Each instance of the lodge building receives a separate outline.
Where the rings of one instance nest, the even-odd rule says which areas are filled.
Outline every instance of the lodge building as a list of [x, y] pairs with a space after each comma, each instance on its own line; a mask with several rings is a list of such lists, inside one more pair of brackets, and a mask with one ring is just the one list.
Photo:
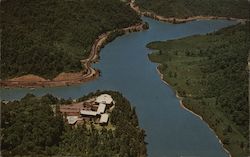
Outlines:
[[79, 102], [71, 104], [64, 105], [60, 105], [60, 111], [63, 115], [69, 124], [74, 125], [78, 123], [81, 123], [85, 121], [94, 121], [95, 123], [102, 124], [107, 124], [109, 119], [109, 113], [114, 106], [115, 103], [110, 95], [106, 94], [103, 94], [99, 96], [98, 97], [87, 100], [88, 101]]

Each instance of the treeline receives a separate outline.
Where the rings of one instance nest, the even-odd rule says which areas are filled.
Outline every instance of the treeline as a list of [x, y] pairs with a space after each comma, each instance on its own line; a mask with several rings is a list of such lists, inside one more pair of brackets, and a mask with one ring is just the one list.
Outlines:
[[136, 0], [136, 3], [144, 10], [148, 11], [152, 11], [157, 14], [167, 17], [185, 18], [193, 16], [200, 16], [198, 15], [207, 16], [220, 16], [224, 17], [245, 18], [249, 18], [249, 11], [250, 5], [247, 0]]
[[95, 39], [101, 34], [107, 31], [130, 26], [141, 21], [140, 20], [139, 16], [123, 2], [116, 0], [111, 0], [107, 1], [103, 0], [72, 0], [74, 1], [50, 0], [6, 0], [1, 2], [1, 27], [2, 31], [1, 54], [1, 79], [5, 79], [26, 74], [35, 74], [47, 78], [52, 78], [61, 72], [78, 71], [82, 68], [80, 62], [80, 60], [88, 56], [92, 45]]
[[110, 91], [104, 92], [98, 91], [82, 98], [78, 100], [88, 99], [93, 96], [99, 95], [101, 93], [107, 93], [111, 94], [116, 103], [115, 107], [111, 113], [110, 118], [110, 123], [115, 128], [111, 129], [106, 127], [97, 128], [94, 123], [80, 125], [76, 128], [65, 123], [62, 115], [58, 111], [58, 104], [67, 103], [71, 103], [73, 100], [68, 100], [58, 99], [50, 95], [46, 95], [42, 97], [36, 97], [30, 94], [27, 95], [19, 101], [10, 102], [6, 104], [1, 103], [2, 108], [1, 113], [1, 124], [2, 122], [1, 131], [2, 136], [1, 143], [3, 156], [50, 156], [54, 155], [61, 156], [72, 156], [95, 157], [108, 157], [112, 156], [123, 157], [142, 157], [147, 155], [146, 148], [146, 144], [144, 141], [145, 133], [138, 125], [138, 119], [135, 112], [135, 109], [131, 107], [130, 103], [119, 93]]
[[248, 69], [248, 58], [250, 45], [249, 34], [249, 23], [244, 24], [240, 24], [223, 29], [217, 32], [201, 36], [195, 36], [182, 39], [164, 42], [157, 42], [149, 44], [148, 47], [160, 50], [150, 55], [150, 59], [155, 62], [161, 63], [159, 69], [164, 75], [164, 79], [172, 85], [177, 91], [180, 96], [183, 97], [183, 102], [185, 106], [202, 116], [215, 131], [225, 145], [226, 148], [231, 152], [232, 156], [247, 156], [249, 152], [249, 112], [248, 81], [249, 76]]
[[64, 131], [64, 122], [62, 116], [59, 114], [54, 115], [53, 111], [50, 105], [57, 103], [58, 101], [57, 99], [49, 95], [39, 98], [35, 97], [34, 95], [28, 94], [23, 98], [19, 101], [15, 101], [7, 103], [8, 104], [1, 103], [1, 152], [2, 156], [14, 156], [18, 155], [21, 156], [28, 155], [32, 156], [41, 155], [48, 155], [51, 153], [49, 152], [56, 153], [53, 149], [57, 148], [61, 140], [61, 137]]

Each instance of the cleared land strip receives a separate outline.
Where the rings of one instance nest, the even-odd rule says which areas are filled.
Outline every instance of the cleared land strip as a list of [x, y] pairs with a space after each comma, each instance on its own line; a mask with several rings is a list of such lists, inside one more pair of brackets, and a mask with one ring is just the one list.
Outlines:
[[163, 22], [167, 22], [175, 24], [183, 23], [197, 20], [201, 20], [218, 19], [233, 20], [237, 21], [241, 23], [245, 23], [247, 20], [248, 19], [243, 19], [228, 17], [210, 16], [194, 16], [186, 18], [167, 17], [162, 16], [155, 14], [157, 13], [146, 11], [141, 11], [141, 10], [138, 5], [134, 4], [136, 3], [131, 1], [130, 3], [130, 7], [140, 15], [152, 18], [156, 20], [163, 21]]

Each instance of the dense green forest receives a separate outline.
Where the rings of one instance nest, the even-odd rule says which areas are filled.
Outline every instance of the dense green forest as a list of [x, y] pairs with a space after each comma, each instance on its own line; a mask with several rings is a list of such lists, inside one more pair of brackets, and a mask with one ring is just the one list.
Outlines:
[[248, 155], [249, 141], [248, 142], [249, 133], [248, 78], [248, 59], [250, 43], [249, 36], [249, 23], [228, 27], [217, 32], [216, 32], [205, 35], [199, 35], [171, 41], [150, 43], [148, 47], [156, 50], [148, 57], [154, 62], [160, 63], [158, 68], [163, 75], [163, 79], [169, 83], [178, 93], [183, 98], [183, 102], [185, 106], [203, 117], [206, 122], [213, 128], [224, 144], [234, 157], [242, 157]]
[[249, 16], [249, 11], [250, 5], [247, 0], [136, 0], [136, 2], [140, 7], [143, 10], [151, 11], [163, 16], [168, 17], [185, 18], [193, 16], [197, 16], [201, 15], [206, 16], [220, 16], [225, 17], [244, 18], [248, 18]]
[[87, 57], [94, 41], [101, 33], [119, 28], [127, 27], [136, 23], [140, 22], [139, 16], [128, 6], [125, 3], [118, 0], [41, 0], [5, 0], [1, 2], [1, 60], [1, 79], [5, 79], [26, 74], [34, 74], [42, 76], [46, 78], [52, 78], [61, 72], [75, 71], [79, 71], [82, 67], [79, 60]]
[[54, 155], [59, 156], [71, 156], [94, 157], [142, 157], [146, 156], [146, 143], [144, 142], [145, 134], [144, 130], [138, 127], [138, 119], [135, 110], [126, 99], [119, 93], [111, 91], [102, 92], [98, 91], [96, 93], [92, 93], [78, 100], [85, 100], [91, 97], [103, 93], [109, 93], [115, 101], [116, 105], [110, 116], [110, 122], [113, 127], [112, 130], [106, 126], [97, 128], [94, 123], [87, 123], [76, 128], [72, 127], [65, 123], [63, 117], [57, 110], [53, 113], [53, 105], [58, 110], [58, 104], [67, 103], [71, 103], [73, 100], [68, 100], [58, 99], [50, 95], [46, 95], [42, 97], [36, 97], [30, 94], [27, 95], [19, 101], [8, 102], [7, 104], [1, 103], [2, 108], [1, 113], [1, 137], [2, 155], [5, 156], [50, 156]]

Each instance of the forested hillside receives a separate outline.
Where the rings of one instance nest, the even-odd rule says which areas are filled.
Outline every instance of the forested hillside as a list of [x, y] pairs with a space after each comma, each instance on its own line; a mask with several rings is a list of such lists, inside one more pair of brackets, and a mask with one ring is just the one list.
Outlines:
[[6, 104], [1, 103], [2, 108], [1, 113], [1, 152], [4, 157], [13, 156], [50, 156], [54, 155], [59, 156], [71, 156], [94, 157], [146, 157], [146, 145], [144, 141], [145, 133], [138, 125], [138, 119], [134, 108], [132, 108], [129, 102], [120, 93], [109, 91], [104, 92], [91, 93], [81, 99], [87, 99], [91, 97], [102, 93], [106, 93], [110, 94], [116, 103], [115, 107], [110, 116], [111, 129], [107, 126], [101, 127], [97, 127], [96, 124], [90, 122], [80, 125], [76, 128], [64, 123], [62, 116], [59, 112], [54, 113], [53, 108], [57, 104], [66, 103], [71, 103], [73, 100], [60, 100], [50, 95], [47, 95], [40, 98], [30, 94], [27, 95], [19, 101], [10, 102]]
[[26, 74], [35, 74], [47, 78], [52, 78], [61, 72], [78, 71], [82, 68], [80, 62], [80, 60], [88, 56], [88, 54], [95, 39], [101, 34], [107, 31], [130, 26], [141, 21], [140, 20], [139, 16], [135, 13], [124, 3], [118, 0], [33, 0], [3, 0], [1, 3], [1, 27], [2, 31], [1, 36], [1, 79], [5, 79]]
[[225, 17], [244, 18], [248, 18], [249, 16], [249, 11], [250, 5], [247, 0], [136, 0], [136, 2], [142, 10], [152, 11], [153, 12], [160, 15], [167, 17], [185, 18], [193, 16], [200, 16], [198, 15], [207, 16], [220, 16]]
[[203, 117], [206, 122], [213, 128], [226, 147], [231, 153], [233, 157], [241, 157], [249, 155], [248, 153], [249, 143], [249, 119], [248, 76], [248, 58], [250, 45], [249, 34], [249, 23], [245, 24], [240, 24], [223, 29], [217, 32], [206, 35], [194, 36], [182, 39], [163, 42], [154, 42], [149, 44], [147, 47], [158, 50], [149, 56], [152, 61], [160, 64], [158, 68], [163, 75], [163, 79], [169, 83], [173, 88], [177, 90], [179, 95], [183, 98], [183, 102], [185, 106]]

